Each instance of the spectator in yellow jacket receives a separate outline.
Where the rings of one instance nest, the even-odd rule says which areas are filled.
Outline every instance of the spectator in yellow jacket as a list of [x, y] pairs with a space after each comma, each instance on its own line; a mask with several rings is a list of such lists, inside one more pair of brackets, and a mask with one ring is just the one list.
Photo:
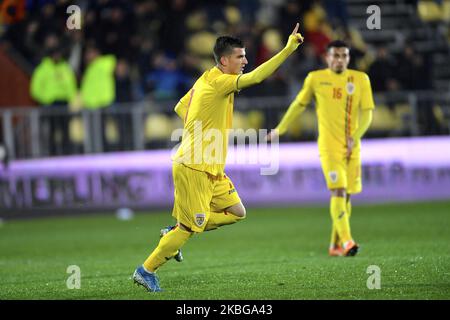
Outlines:
[[102, 55], [99, 49], [94, 46], [87, 46], [85, 53], [86, 68], [81, 81], [81, 97], [83, 108], [92, 111], [99, 111], [99, 113], [94, 112], [90, 115], [100, 114], [100, 123], [93, 121], [96, 117], [90, 116], [90, 135], [95, 136], [100, 130], [102, 138], [102, 145], [100, 146], [97, 144], [94, 150], [99, 151], [105, 151], [107, 142], [105, 133], [106, 119], [106, 115], [103, 110], [112, 105], [115, 100], [115, 77], [114, 73], [116, 66], [116, 59], [114, 55]]
[[77, 89], [76, 76], [70, 65], [64, 60], [62, 52], [58, 45], [48, 48], [48, 55], [43, 58], [32, 74], [30, 90], [31, 95], [39, 104], [45, 108], [41, 115], [44, 132], [48, 129], [48, 133], [44, 136], [48, 136], [49, 150], [49, 155], [61, 154], [65, 154], [69, 151], [70, 143], [68, 131], [69, 114], [68, 113], [68, 105], [72, 102], [76, 95]]

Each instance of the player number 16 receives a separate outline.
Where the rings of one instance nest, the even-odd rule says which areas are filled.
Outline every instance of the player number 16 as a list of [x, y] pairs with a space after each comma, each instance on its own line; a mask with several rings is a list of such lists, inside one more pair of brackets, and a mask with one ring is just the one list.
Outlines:
[[336, 99], [341, 99], [342, 97], [342, 88], [333, 88], [333, 98]]

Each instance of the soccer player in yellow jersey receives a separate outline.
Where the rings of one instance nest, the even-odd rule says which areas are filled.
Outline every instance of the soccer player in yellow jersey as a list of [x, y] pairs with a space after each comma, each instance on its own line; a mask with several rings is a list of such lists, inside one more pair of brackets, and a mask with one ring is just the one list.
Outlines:
[[330, 43], [327, 47], [326, 60], [328, 68], [321, 70], [310, 72], [306, 78], [302, 89], [290, 106], [279, 124], [268, 136], [269, 141], [276, 135], [281, 135], [285, 133], [290, 125], [305, 109], [314, 96], [315, 101], [319, 132], [318, 143], [321, 164], [328, 188], [331, 192], [330, 210], [332, 221], [332, 231], [329, 252], [330, 256], [354, 256], [358, 251], [358, 247], [351, 234], [349, 221], [351, 213], [351, 206], [350, 195], [362, 192], [361, 175], [360, 140], [370, 125], [374, 106], [370, 81], [367, 75], [363, 72], [347, 69], [349, 61], [349, 47], [345, 42], [337, 40]]
[[261, 82], [272, 74], [297, 48], [303, 41], [303, 37], [298, 32], [298, 23], [289, 38], [285, 47], [277, 54], [251, 72], [242, 74], [244, 67], [248, 63], [243, 43], [237, 38], [225, 36], [217, 38], [214, 49], [214, 55], [217, 65], [203, 74], [184, 97], [176, 104], [175, 111], [184, 121], [184, 131], [180, 147], [173, 158], [173, 180], [175, 185], [173, 216], [177, 221], [177, 225], [164, 230], [158, 245], [142, 265], [135, 270], [133, 277], [134, 281], [152, 292], [161, 291], [155, 271], [172, 257], [180, 259], [180, 249], [193, 234], [215, 229], [221, 226], [232, 224], [245, 218], [246, 211], [231, 181], [224, 173], [228, 141], [227, 130], [232, 128], [234, 93]]

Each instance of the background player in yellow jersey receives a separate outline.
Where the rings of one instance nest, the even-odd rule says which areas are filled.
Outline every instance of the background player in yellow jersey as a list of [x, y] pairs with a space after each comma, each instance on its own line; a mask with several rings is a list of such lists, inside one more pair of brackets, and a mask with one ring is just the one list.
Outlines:
[[179, 101], [175, 108], [176, 113], [184, 120], [184, 131], [181, 144], [173, 159], [173, 180], [175, 185], [173, 216], [177, 221], [177, 226], [163, 229], [159, 244], [142, 265], [135, 270], [133, 277], [134, 281], [152, 292], [161, 291], [155, 271], [173, 256], [181, 260], [180, 249], [193, 234], [215, 229], [221, 226], [231, 224], [245, 218], [246, 211], [231, 181], [224, 173], [228, 142], [227, 130], [232, 128], [234, 93], [242, 89], [261, 82], [272, 74], [303, 41], [303, 37], [298, 32], [298, 23], [289, 37], [287, 44], [277, 55], [247, 74], [242, 73], [247, 61], [243, 43], [238, 39], [226, 36], [217, 38], [214, 49], [214, 55], [217, 65], [204, 73], [195, 83], [191, 90]]
[[328, 45], [326, 55], [327, 69], [310, 72], [305, 80], [303, 88], [289, 107], [281, 122], [268, 136], [269, 141], [276, 135], [281, 135], [285, 133], [290, 125], [305, 109], [314, 96], [315, 101], [319, 132], [318, 143], [321, 164], [328, 188], [331, 192], [330, 211], [332, 219], [332, 231], [329, 252], [331, 256], [354, 256], [358, 251], [358, 246], [352, 238], [349, 221], [351, 213], [351, 206], [350, 195], [362, 192], [361, 175], [360, 140], [370, 125], [374, 106], [370, 81], [366, 73], [347, 69], [350, 58], [348, 45], [344, 41], [335, 40]]

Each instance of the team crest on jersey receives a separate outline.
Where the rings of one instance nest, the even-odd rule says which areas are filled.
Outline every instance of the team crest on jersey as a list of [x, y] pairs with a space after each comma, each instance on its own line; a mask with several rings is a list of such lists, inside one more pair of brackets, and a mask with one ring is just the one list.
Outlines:
[[338, 173], [335, 171], [330, 171], [329, 173], [329, 177], [332, 183], [336, 183], [338, 179]]
[[350, 95], [354, 93], [355, 89], [355, 85], [351, 82], [348, 82], [346, 86], [346, 90], [349, 95], [350, 93]]
[[200, 227], [205, 223], [205, 219], [206, 217], [205, 213], [198, 213], [196, 214], [195, 215], [195, 220], [196, 224]]

